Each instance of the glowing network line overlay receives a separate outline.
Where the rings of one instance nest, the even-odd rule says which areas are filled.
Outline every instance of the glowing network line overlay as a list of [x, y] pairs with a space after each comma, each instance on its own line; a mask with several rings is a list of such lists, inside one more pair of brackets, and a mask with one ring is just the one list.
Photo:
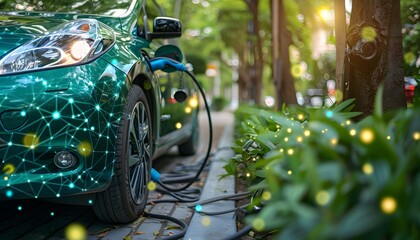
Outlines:
[[[106, 61], [100, 59], [89, 64], [78, 66], [7, 76], [0, 76], [0, 199], [51, 197], [59, 197], [103, 189], [111, 179], [115, 160], [118, 129], [127, 93], [126, 76]], [[67, 169], [59, 169], [54, 163], [54, 155], [61, 151], [68, 151], [77, 156], [77, 163], [74, 167]]]

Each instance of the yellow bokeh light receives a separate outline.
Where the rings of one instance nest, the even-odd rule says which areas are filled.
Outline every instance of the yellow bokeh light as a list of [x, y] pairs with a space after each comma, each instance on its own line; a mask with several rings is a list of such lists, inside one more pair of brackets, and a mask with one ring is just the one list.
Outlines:
[[362, 39], [368, 42], [370, 42], [374, 41], [377, 36], [377, 32], [376, 29], [370, 26], [367, 26], [362, 29], [361, 34]]
[[27, 133], [23, 138], [23, 143], [26, 148], [28, 148], [33, 149], [37, 147], [39, 143], [39, 137], [34, 133]]
[[365, 163], [364, 165], [363, 163], [362, 169], [363, 173], [367, 175], [371, 175], [374, 171], [374, 170], [373, 166], [369, 163]]
[[298, 78], [302, 76], [304, 72], [304, 70], [301, 65], [297, 64], [296, 64], [292, 66], [291, 71], [293, 77]]
[[351, 129], [350, 131], [350, 135], [353, 136], [355, 136], [357, 132], [355, 129]]
[[285, 137], [284, 140], [286, 142], [288, 142], [289, 138], [288, 140], [288, 137]]
[[246, 177], [250, 177], [252, 175], [250, 173], [246, 173]]
[[202, 218], [201, 223], [204, 227], [207, 227], [211, 225], [211, 219], [208, 217], [206, 216]]
[[3, 173], [9, 175], [13, 174], [15, 171], [15, 167], [14, 165], [10, 163], [7, 163], [3, 166], [2, 171]]
[[86, 228], [82, 225], [78, 223], [70, 223], [65, 229], [65, 238], [68, 240], [83, 240], [87, 239], [87, 232]]
[[298, 116], [298, 120], [303, 120], [304, 119], [304, 115], [303, 114], [299, 114]]
[[391, 140], [391, 136], [388, 135], [386, 138], [387, 140]]
[[349, 121], [348, 119], [346, 122], [347, 125], [350, 125], [351, 123], [350, 119]]
[[319, 205], [323, 206], [327, 204], [330, 200], [330, 196], [328, 192], [324, 191], [319, 191], [316, 195], [316, 201]]
[[196, 96], [194, 96], [190, 98], [188, 102], [189, 106], [193, 108], [196, 108], [198, 105], [198, 101]]
[[284, 151], [284, 149], [282, 147], [279, 151], [281, 152], [279, 153], [283, 153]]
[[303, 138], [299, 136], [298, 138], [297, 136], [297, 142], [301, 143], [303, 140]]
[[292, 149], [290, 149], [286, 152], [290, 155], [293, 155], [294, 154], [294, 150]]
[[291, 127], [290, 129], [289, 127], [287, 130], [288, 133], [291, 133], [292, 131]]
[[330, 22], [334, 20], [334, 11], [329, 9], [321, 9], [319, 12], [319, 14], [322, 20], [326, 22]]
[[414, 132], [413, 135], [413, 139], [417, 141], [420, 140], [420, 132]]
[[390, 214], [394, 213], [397, 208], [397, 201], [392, 197], [388, 196], [383, 198], [382, 199], [380, 203], [380, 207], [383, 213], [384, 212], [386, 214]]
[[332, 138], [334, 139], [330, 139], [332, 140], [330, 141], [332, 145], [336, 145], [338, 142], [339, 141], [335, 138]]
[[307, 129], [304, 133], [304, 134], [306, 137], [310, 136], [310, 131], [308, 130]]
[[147, 187], [149, 191], [153, 191], [156, 190], [157, 186], [157, 184], [155, 182], [151, 181], [147, 184]]
[[259, 218], [255, 218], [252, 222], [252, 225], [255, 230], [260, 231], [264, 230], [265, 226], [265, 221], [263, 219]]
[[186, 107], [185, 109], [185, 113], [191, 113], [192, 111], [191, 107]]
[[290, 169], [287, 173], [288, 175], [292, 175], [292, 171]]
[[87, 141], [85, 141], [81, 142], [77, 147], [77, 151], [78, 149], [79, 154], [85, 157], [86, 157], [90, 156], [92, 152], [92, 148], [91, 144]]
[[411, 64], [415, 63], [416, 59], [417, 59], [416, 55], [412, 52], [408, 52], [404, 54], [404, 59], [405, 63], [406, 63], [410, 65], [413, 65]]
[[4, 179], [4, 181], [8, 181], [9, 180], [8, 176], [5, 176]]
[[360, 139], [363, 143], [368, 144], [372, 143], [374, 139], [374, 133], [371, 129], [367, 128], [363, 129], [362, 129], [360, 133]]
[[266, 191], [264, 191], [262, 195], [262, 199], [266, 201], [270, 200], [272, 196], [270, 192]]
[[178, 121], [175, 125], [176, 129], [178, 129], [182, 128], [182, 124], [179, 122]]

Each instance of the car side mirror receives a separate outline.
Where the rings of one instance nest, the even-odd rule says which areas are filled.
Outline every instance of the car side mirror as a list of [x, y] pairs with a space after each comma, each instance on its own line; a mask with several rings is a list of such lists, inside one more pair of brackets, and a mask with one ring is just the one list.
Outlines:
[[150, 40], [160, 38], [177, 38], [181, 36], [182, 32], [182, 25], [180, 20], [174, 18], [164, 17], [156, 17], [153, 22], [153, 32], [148, 34], [147, 38]]

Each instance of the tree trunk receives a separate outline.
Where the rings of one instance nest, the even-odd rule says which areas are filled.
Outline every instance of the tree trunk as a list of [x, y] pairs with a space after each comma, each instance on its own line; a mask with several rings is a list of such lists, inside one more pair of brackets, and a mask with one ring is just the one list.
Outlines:
[[259, 14], [259, 0], [246, 0], [248, 7], [252, 14], [252, 21], [251, 32], [253, 36], [251, 40], [252, 42], [250, 51], [252, 52], [253, 59], [251, 69], [252, 72], [250, 73], [252, 84], [252, 89], [250, 89], [252, 97], [256, 104], [260, 104], [261, 102], [262, 85], [263, 69], [264, 64], [263, 59], [262, 44], [262, 40], [259, 34], [260, 29]]
[[374, 106], [375, 96], [378, 88], [382, 83], [384, 84], [383, 103], [383, 109], [387, 110], [406, 107], [404, 88], [404, 80], [402, 50], [402, 38], [400, 16], [400, 4], [399, 0], [353, 0], [353, 4], [350, 25], [347, 38], [347, 56], [345, 64], [345, 99], [351, 98], [355, 98], [355, 106], [354, 111], [361, 111], [364, 117], [372, 113]]
[[344, 61], [345, 57], [346, 39], [346, 17], [345, 4], [345, 0], [334, 0], [335, 22], [335, 27], [336, 49], [336, 101], [341, 102], [342, 98], [343, 88], [343, 79]]
[[277, 107], [280, 108], [283, 103], [288, 104], [297, 104], [296, 93], [294, 85], [294, 81], [290, 71], [291, 71], [291, 68], [289, 52], [289, 47], [292, 42], [291, 39], [291, 34], [287, 28], [286, 17], [282, 0], [272, 0], [271, 2], [273, 23], [272, 27], [273, 37], [273, 62], [272, 69], [274, 81], [276, 87], [276, 91]]

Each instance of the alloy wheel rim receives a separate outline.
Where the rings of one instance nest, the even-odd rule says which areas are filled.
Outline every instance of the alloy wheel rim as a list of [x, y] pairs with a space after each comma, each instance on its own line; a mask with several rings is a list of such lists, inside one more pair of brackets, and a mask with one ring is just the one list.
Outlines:
[[150, 126], [147, 111], [144, 103], [138, 102], [135, 106], [130, 116], [129, 137], [128, 152], [129, 166], [130, 170], [129, 179], [131, 196], [136, 204], [139, 204], [143, 202], [147, 192], [147, 184], [149, 177], [148, 165], [150, 157], [150, 151], [151, 147], [149, 142], [150, 138], [149, 128]]

